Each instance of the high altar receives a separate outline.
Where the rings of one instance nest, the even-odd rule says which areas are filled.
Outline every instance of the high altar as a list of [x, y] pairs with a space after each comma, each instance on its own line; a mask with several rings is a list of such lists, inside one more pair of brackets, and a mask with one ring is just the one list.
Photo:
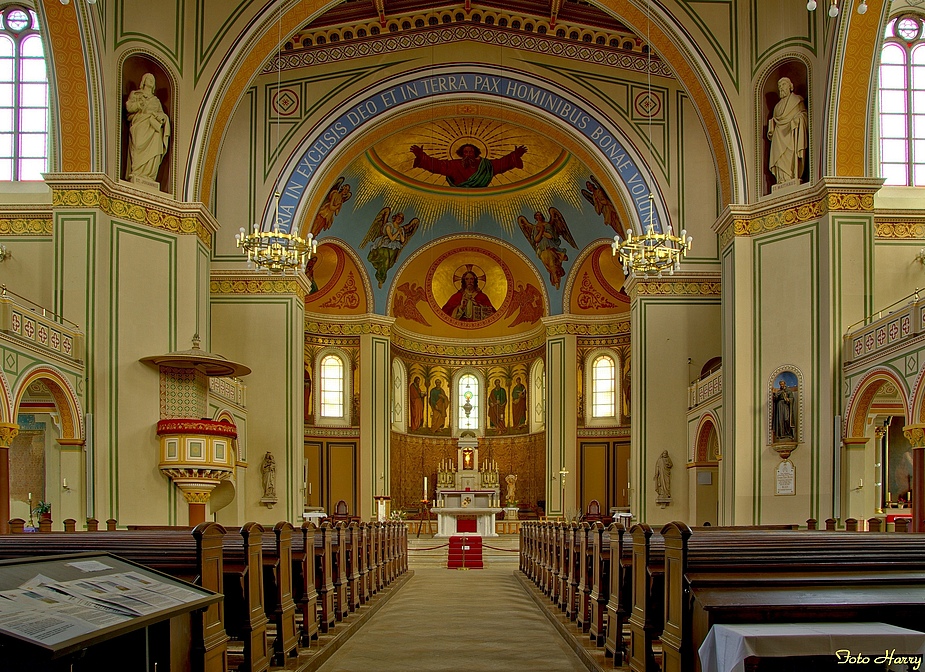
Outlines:
[[475, 436], [463, 436], [459, 439], [456, 465], [449, 461], [441, 464], [437, 474], [435, 505], [432, 511], [436, 514], [438, 525], [437, 537], [449, 537], [459, 533], [477, 534], [484, 537], [497, 537], [495, 530], [495, 515], [500, 512], [500, 489], [497, 465], [486, 461], [479, 466], [478, 441]]

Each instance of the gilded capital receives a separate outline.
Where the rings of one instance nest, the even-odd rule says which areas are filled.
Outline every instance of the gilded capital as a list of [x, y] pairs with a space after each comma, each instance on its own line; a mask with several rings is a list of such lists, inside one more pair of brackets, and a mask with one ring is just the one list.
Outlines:
[[921, 448], [925, 447], [925, 424], [911, 424], [903, 427], [904, 436], [909, 440], [913, 448]]
[[193, 491], [183, 490], [183, 495], [188, 504], [204, 504], [208, 503], [211, 493], [208, 491]]
[[19, 428], [18, 424], [12, 423], [0, 423], [0, 448], [5, 447], [9, 447], [19, 432]]

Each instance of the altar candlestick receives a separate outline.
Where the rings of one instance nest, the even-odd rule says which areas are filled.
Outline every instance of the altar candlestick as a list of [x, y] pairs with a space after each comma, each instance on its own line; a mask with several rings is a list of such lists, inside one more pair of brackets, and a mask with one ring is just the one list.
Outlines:
[[424, 478], [423, 489], [423, 494], [425, 500], [427, 498], [428, 490], [428, 483], [426, 475]]

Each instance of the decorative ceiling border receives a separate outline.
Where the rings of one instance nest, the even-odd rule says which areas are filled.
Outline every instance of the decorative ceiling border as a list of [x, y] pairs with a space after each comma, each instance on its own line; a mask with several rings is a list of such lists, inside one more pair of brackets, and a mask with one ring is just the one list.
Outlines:
[[218, 295], [293, 295], [303, 302], [308, 293], [307, 283], [303, 276], [277, 277], [253, 274], [249, 275], [242, 272], [223, 273], [213, 271], [210, 280], [210, 294]]
[[881, 240], [909, 240], [925, 238], [925, 216], [919, 217], [913, 213], [908, 213], [902, 217], [890, 218], [875, 215], [875, 238]]
[[358, 336], [370, 334], [392, 338], [392, 325], [381, 321], [381, 316], [375, 315], [366, 315], [363, 322], [329, 322], [317, 319], [317, 315], [307, 316], [305, 320], [305, 332], [310, 335], [327, 336]]
[[874, 213], [874, 194], [881, 184], [878, 179], [875, 187], [871, 184], [853, 186], [847, 185], [829, 186], [824, 179], [819, 188], [797, 199], [782, 201], [777, 199], [772, 203], [760, 203], [749, 212], [749, 208], [730, 206], [713, 228], [718, 233], [721, 251], [736, 237], [749, 237], [820, 219], [831, 212], [849, 212]]
[[51, 236], [53, 228], [53, 220], [50, 214], [46, 217], [26, 217], [0, 214], [0, 236], [4, 235], [19, 236]]
[[111, 217], [182, 235], [195, 235], [211, 250], [213, 236], [219, 228], [216, 219], [200, 204], [183, 204], [156, 194], [133, 190], [129, 194], [127, 186], [113, 182], [108, 176], [101, 174], [46, 174], [45, 180], [52, 191], [52, 208], [98, 209]]
[[[516, 49], [530, 50], [552, 56], [641, 73], [650, 71], [653, 75], [675, 79], [675, 74], [671, 67], [657, 58], [648, 59], [643, 55], [628, 53], [624, 50], [585, 42], [576, 42], [553, 36], [517, 32], [512, 29], [472, 23], [468, 17], [463, 25], [444, 26], [427, 31], [414, 28], [405, 33], [387, 33], [351, 43], [340, 41], [327, 45], [313, 47], [294, 53], [285, 53], [270, 60], [261, 71], [265, 75], [277, 73], [277, 68], [285, 71], [360, 58], [400, 52], [409, 49], [434, 46], [441, 43], [451, 43], [464, 40]], [[345, 25], [312, 31], [318, 33], [343, 32]], [[622, 39], [629, 36], [614, 34]]]
[[446, 342], [421, 342], [419, 335], [407, 337], [401, 334], [393, 333], [392, 340], [392, 345], [409, 353], [428, 355], [444, 358], [449, 357], [475, 357], [510, 356], [545, 347], [545, 335], [541, 333], [522, 340], [503, 343], [495, 341], [487, 341], [483, 343], [465, 344]]
[[[455, 368], [473, 365], [472, 354], [455, 352], [454, 346], [436, 346], [439, 352], [423, 354], [406, 349], [393, 342], [393, 355], [418, 363]], [[492, 366], [503, 363], [504, 365], [529, 364], [545, 355], [545, 339], [541, 342], [534, 343], [533, 347], [524, 349], [513, 353], [494, 353], [487, 355], [482, 354], [483, 360], [478, 362], [479, 366]], [[497, 357], [497, 361], [492, 360]]]
[[[546, 327], [546, 337], [566, 335], [587, 336], [591, 337], [610, 336], [616, 336], [630, 333], [630, 322], [628, 313], [622, 313], [620, 321], [614, 321], [615, 316], [606, 316], [607, 322], [572, 321], [548, 323]], [[580, 319], [573, 315], [566, 315], [571, 320]]]

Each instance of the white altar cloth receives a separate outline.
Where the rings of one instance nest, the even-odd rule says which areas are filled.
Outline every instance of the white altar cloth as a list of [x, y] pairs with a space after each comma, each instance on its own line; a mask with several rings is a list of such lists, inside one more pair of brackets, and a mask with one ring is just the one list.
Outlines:
[[[882, 623], [772, 623], [768, 624], [717, 624], [712, 627], [699, 650], [702, 672], [744, 672], [746, 657], [770, 657], [833, 655], [847, 650], [851, 656], [868, 655], [873, 663], [876, 657], [893, 654], [897, 657], [905, 654], [920, 655], [925, 653], [925, 633]], [[895, 669], [905, 669], [904, 665]]]

